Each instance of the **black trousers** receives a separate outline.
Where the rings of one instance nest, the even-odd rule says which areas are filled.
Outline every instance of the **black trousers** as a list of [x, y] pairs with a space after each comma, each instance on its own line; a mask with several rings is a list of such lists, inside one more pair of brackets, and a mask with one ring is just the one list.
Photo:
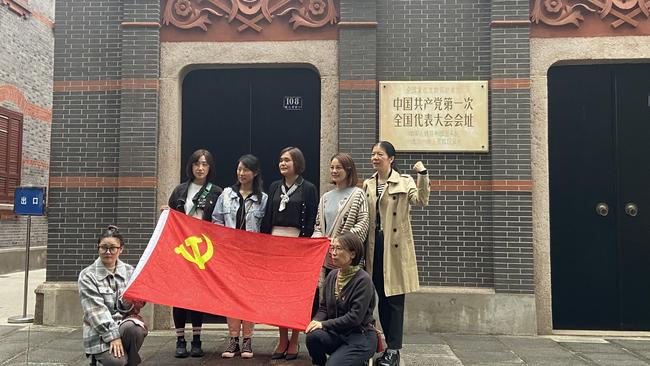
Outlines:
[[189, 314], [193, 328], [201, 328], [202, 326], [204, 313], [200, 312], [177, 307], [173, 307], [173, 316], [174, 324], [176, 329], [184, 329], [187, 321], [188, 314]]
[[104, 366], [134, 366], [140, 364], [141, 362], [139, 351], [148, 332], [146, 329], [137, 325], [131, 321], [124, 321], [119, 327], [120, 336], [124, 350], [124, 356], [117, 358], [108, 351], [98, 354], [92, 355], [91, 360], [91, 365], [95, 365], [98, 363]]
[[373, 356], [375, 352], [377, 344], [377, 336], [375, 331], [355, 332], [343, 335], [330, 330], [326, 331], [321, 329], [317, 329], [307, 334], [306, 339], [306, 344], [313, 364], [322, 366], [326, 365], [330, 366], [361, 366]]
[[378, 310], [381, 326], [386, 338], [387, 348], [398, 350], [402, 348], [403, 336], [405, 294], [390, 296], [386, 296], [384, 289], [384, 277], [383, 273], [384, 255], [384, 240], [383, 231], [375, 230], [375, 246], [373, 258], [373, 273], [372, 277], [378, 296]]

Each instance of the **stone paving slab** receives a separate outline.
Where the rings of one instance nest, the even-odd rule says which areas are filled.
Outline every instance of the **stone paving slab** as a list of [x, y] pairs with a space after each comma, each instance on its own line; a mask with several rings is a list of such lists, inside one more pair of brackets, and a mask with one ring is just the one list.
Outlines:
[[[0, 288], [3, 288], [0, 292], [0, 326], [9, 324], [8, 317], [23, 315], [24, 283], [24, 271], [8, 274], [0, 275]], [[43, 269], [29, 271], [27, 305], [27, 314], [34, 315], [35, 298], [34, 291], [36, 287], [45, 281], [46, 270]]]
[[645, 339], [607, 339], [608, 341], [617, 345], [621, 347], [631, 353], [635, 355], [639, 358], [650, 364], [650, 349], [648, 348], [648, 344], [649, 340]]
[[567, 366], [587, 365], [589, 363], [552, 340], [547, 338], [539, 337], [526, 337], [504, 336], [497, 337], [507, 348], [511, 350], [523, 361], [525, 365], [538, 366], [554, 366], [558, 365]]
[[469, 366], [474, 365], [522, 365], [525, 363], [518, 356], [504, 345], [497, 337], [489, 336], [453, 335], [446, 335], [442, 337], [448, 344], [461, 361], [463, 365]]
[[463, 366], [461, 362], [448, 345], [444, 344], [406, 344], [401, 352], [402, 358], [401, 360], [403, 364], [411, 366], [428, 366], [432, 365], [441, 366]]

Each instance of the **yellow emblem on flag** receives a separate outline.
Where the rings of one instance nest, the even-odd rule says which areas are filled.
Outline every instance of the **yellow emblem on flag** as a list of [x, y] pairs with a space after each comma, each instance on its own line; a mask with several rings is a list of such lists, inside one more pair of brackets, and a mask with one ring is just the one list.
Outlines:
[[[181, 244], [174, 250], [176, 254], [181, 254], [186, 260], [196, 264], [201, 270], [205, 270], [205, 263], [209, 261], [213, 255], [213, 246], [211, 241], [205, 234], [201, 234], [203, 238], [202, 240], [200, 237], [195, 236], [191, 236], [185, 239], [184, 244]], [[206, 252], [203, 254], [200, 253], [199, 244], [205, 240], [207, 248]], [[185, 248], [190, 246], [191, 250], [191, 253]]]

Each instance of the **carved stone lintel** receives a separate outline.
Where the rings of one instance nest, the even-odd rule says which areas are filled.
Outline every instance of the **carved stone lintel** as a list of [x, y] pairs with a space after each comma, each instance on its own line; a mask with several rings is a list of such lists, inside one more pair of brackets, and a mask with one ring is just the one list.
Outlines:
[[536, 24], [543, 23], [552, 26], [560, 26], [572, 24], [576, 27], [580, 27], [581, 23], [584, 19], [583, 12], [587, 14], [597, 14], [603, 20], [608, 16], [615, 18], [610, 24], [612, 28], [616, 29], [622, 25], [627, 24], [636, 28], [639, 24], [639, 20], [635, 18], [642, 13], [645, 17], [645, 19], [650, 18], [650, 1], [646, 0], [534, 0], [531, 12], [531, 21]]
[[279, 17], [289, 16], [288, 22], [294, 30], [300, 27], [311, 28], [320, 28], [337, 22], [337, 11], [334, 0], [167, 0], [164, 5], [162, 21], [163, 25], [167, 26], [171, 25], [181, 29], [199, 28], [207, 32], [208, 25], [212, 24], [212, 19], [226, 21], [231, 24], [235, 20], [239, 25], [237, 29], [240, 33], [249, 29], [262, 33], [264, 22], [270, 23]]
[[2, 5], [9, 7], [7, 8], [20, 16], [26, 20], [27, 16], [31, 15], [31, 11], [24, 5], [20, 2], [16, 0], [2, 0]]

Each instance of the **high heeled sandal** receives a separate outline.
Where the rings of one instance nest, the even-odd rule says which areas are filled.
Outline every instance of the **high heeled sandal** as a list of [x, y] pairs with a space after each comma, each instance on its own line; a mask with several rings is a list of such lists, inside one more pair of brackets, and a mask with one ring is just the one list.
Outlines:
[[[294, 354], [290, 353], [286, 353], [285, 358], [288, 361], [297, 359], [300, 349], [300, 345], [298, 344], [296, 348], [296, 353]], [[287, 352], [288, 350], [288, 345], [287, 347]]]
[[286, 357], [289, 344], [287, 344], [287, 346], [283, 352], [275, 352], [271, 355], [271, 359], [275, 360], [280, 359], [282, 359]]

